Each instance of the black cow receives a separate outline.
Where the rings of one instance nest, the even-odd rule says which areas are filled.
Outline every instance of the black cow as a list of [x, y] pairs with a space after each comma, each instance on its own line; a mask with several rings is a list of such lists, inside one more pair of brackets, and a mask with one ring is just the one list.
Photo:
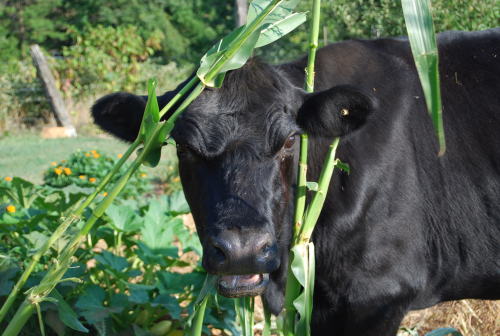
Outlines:
[[[195, 220], [204, 251], [203, 264], [208, 272], [219, 274], [219, 293], [228, 296], [262, 294], [266, 305], [276, 314], [282, 309], [288, 250], [290, 243], [298, 148], [297, 133], [306, 132], [310, 135], [308, 180], [317, 180], [327, 148], [333, 137], [342, 136], [336, 156], [351, 166], [350, 174], [338, 171], [334, 174], [326, 202], [313, 236], [316, 249], [316, 280], [312, 329], [314, 335], [394, 335], [406, 311], [430, 306], [442, 301], [466, 298], [499, 299], [500, 294], [500, 33], [499, 28], [478, 32], [448, 32], [439, 34], [440, 68], [447, 152], [439, 158], [437, 142], [407, 41], [401, 38], [341, 42], [319, 49], [316, 65], [316, 93], [307, 94], [302, 90], [306, 58], [274, 67], [252, 59], [244, 68], [228, 73], [222, 88], [205, 90], [179, 119], [172, 134], [177, 143], [181, 180]], [[100, 99], [93, 108], [94, 120], [106, 130], [128, 140], [136, 137], [146, 98], [118, 92]], [[176, 91], [159, 98], [163, 106]]]

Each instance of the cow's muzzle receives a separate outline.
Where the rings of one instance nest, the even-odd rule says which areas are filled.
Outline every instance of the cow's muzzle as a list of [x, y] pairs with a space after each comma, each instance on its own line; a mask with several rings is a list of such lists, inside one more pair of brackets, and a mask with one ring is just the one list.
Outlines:
[[224, 296], [230, 297], [253, 296], [262, 294], [266, 287], [269, 277], [269, 273], [277, 270], [280, 265], [280, 259], [278, 256], [278, 249], [274, 236], [266, 232], [255, 232], [257, 233], [226, 230], [211, 238], [204, 246], [203, 266], [209, 273], [219, 275], [218, 288], [219, 293]]

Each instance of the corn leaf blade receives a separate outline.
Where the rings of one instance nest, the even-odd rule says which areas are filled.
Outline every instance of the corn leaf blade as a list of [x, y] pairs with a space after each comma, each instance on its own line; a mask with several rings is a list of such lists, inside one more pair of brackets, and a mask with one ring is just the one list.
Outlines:
[[439, 145], [439, 155], [444, 154], [446, 148], [444, 130], [442, 118], [442, 110], [440, 86], [438, 67], [438, 53], [434, 27], [431, 12], [431, 7], [430, 0], [402, 0], [402, 6], [408, 34], [412, 52], [425, 97], [427, 107], [432, 119], [438, 139]]
[[279, 39], [287, 34], [292, 31], [306, 21], [307, 18], [305, 13], [294, 13], [274, 23], [269, 24], [264, 27], [256, 44], [256, 48], [262, 47], [271, 43]]

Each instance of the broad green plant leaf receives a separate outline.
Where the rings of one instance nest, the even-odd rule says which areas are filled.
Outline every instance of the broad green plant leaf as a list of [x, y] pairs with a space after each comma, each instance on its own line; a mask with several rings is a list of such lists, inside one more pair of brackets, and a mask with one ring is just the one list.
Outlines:
[[134, 210], [128, 206], [111, 204], [106, 211], [106, 215], [108, 216], [111, 221], [109, 223], [116, 231], [125, 232], [134, 232], [139, 231], [143, 224], [142, 220], [138, 217]]
[[438, 328], [440, 329], [436, 329], [424, 335], [427, 336], [447, 336], [449, 335], [454, 336], [462, 336], [462, 334], [457, 330], [453, 328]]
[[432, 119], [438, 139], [439, 145], [439, 156], [445, 153], [445, 139], [443, 123], [439, 73], [438, 68], [438, 53], [434, 26], [432, 18], [430, 0], [402, 0], [402, 7], [412, 52], [425, 97], [427, 107]]
[[95, 255], [95, 259], [100, 263], [107, 266], [113, 270], [118, 272], [122, 272], [123, 271], [130, 266], [126, 258], [114, 255], [114, 254], [105, 250], [103, 250], [101, 254], [99, 254]]
[[310, 336], [310, 326], [312, 311], [315, 273], [314, 246], [312, 242], [295, 245], [292, 249], [293, 257], [291, 265], [292, 272], [303, 288], [302, 293], [295, 299], [293, 303], [300, 317], [295, 326], [295, 334], [298, 335]]

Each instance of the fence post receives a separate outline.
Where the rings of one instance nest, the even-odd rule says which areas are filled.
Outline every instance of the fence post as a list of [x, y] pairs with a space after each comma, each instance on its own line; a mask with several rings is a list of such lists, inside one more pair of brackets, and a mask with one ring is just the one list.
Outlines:
[[69, 136], [76, 136], [76, 130], [73, 125], [67, 111], [61, 94], [55, 85], [55, 80], [51, 72], [45, 57], [37, 44], [35, 44], [30, 46], [30, 53], [34, 64], [37, 70], [38, 76], [42, 82], [46, 94], [50, 102], [56, 121], [57, 125], [65, 127]]

